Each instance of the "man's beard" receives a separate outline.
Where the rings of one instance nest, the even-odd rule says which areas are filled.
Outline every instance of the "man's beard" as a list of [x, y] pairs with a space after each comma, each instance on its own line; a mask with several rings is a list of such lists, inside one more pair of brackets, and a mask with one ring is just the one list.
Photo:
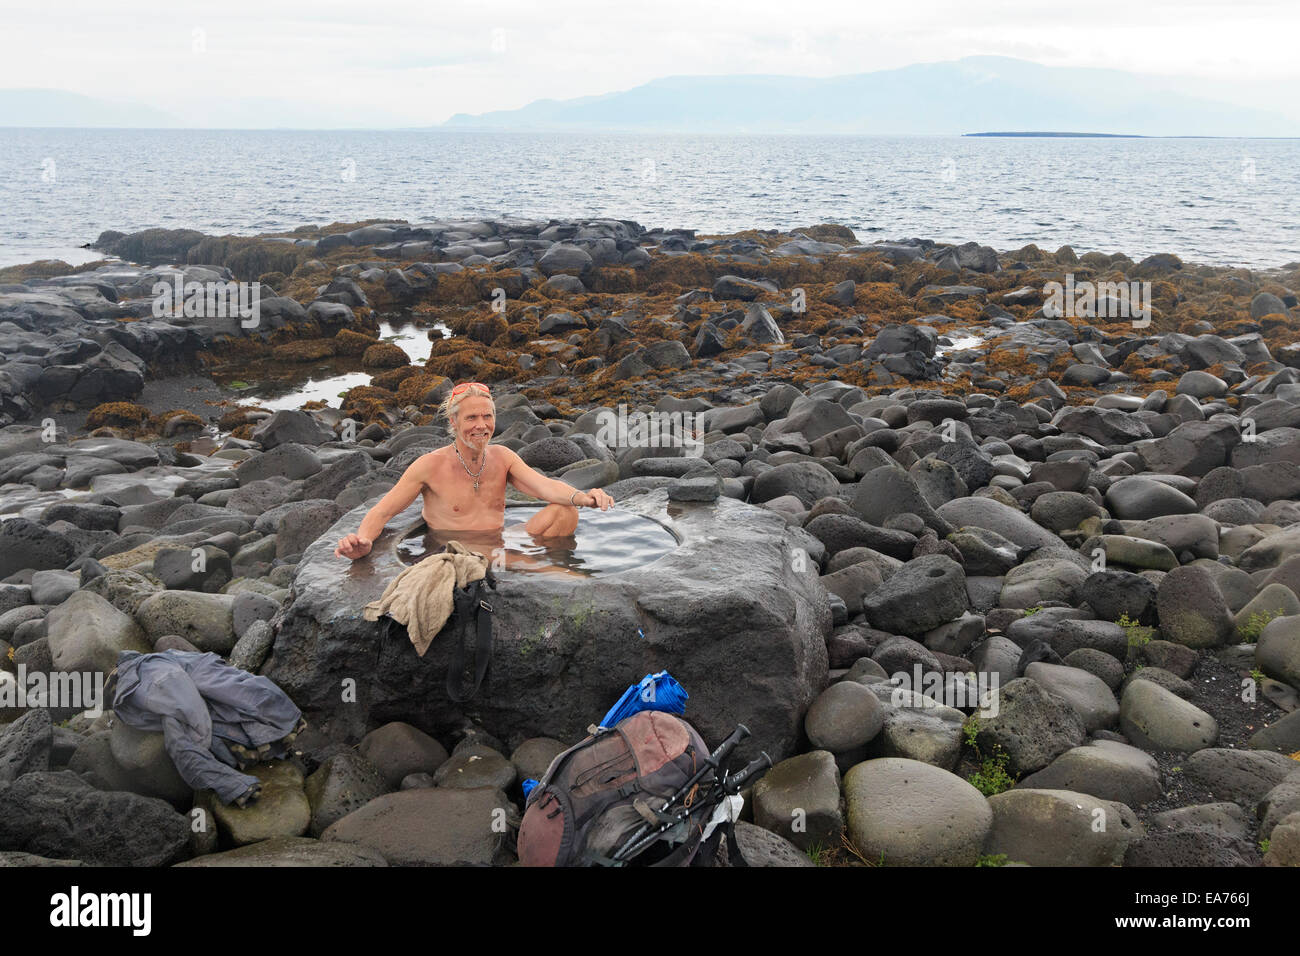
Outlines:
[[467, 434], [462, 434], [460, 437], [462, 443], [471, 453], [476, 460], [484, 454], [486, 448], [490, 441], [491, 435], [486, 435], [480, 439], [476, 439]]

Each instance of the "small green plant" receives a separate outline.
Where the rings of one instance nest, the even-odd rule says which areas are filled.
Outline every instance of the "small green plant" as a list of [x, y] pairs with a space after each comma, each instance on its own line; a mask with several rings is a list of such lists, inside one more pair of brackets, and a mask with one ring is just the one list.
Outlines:
[[1136, 620], [1129, 617], [1126, 613], [1122, 613], [1116, 623], [1125, 630], [1129, 647], [1134, 648], [1144, 646], [1150, 643], [1154, 632], [1152, 628], [1143, 626]]
[[1006, 770], [1007, 754], [998, 746], [993, 756], [984, 758], [980, 768], [969, 777], [969, 782], [986, 797], [996, 795], [1012, 788], [1017, 780]]
[[1262, 686], [1262, 683], [1266, 676], [1262, 671], [1257, 668], [1250, 670], [1250, 676], [1255, 682], [1257, 686]]
[[827, 848], [819, 841], [809, 846], [806, 852], [809, 857], [815, 866], [825, 866], [827, 857]]
[[1258, 845], [1261, 852], [1261, 854], [1268, 854], [1270, 847], [1270, 839], [1266, 838], [1260, 840]]
[[1000, 867], [1006, 865], [1008, 858], [1006, 854], [999, 854], [989, 855], [981, 854], [976, 862], [975, 866], [980, 867]]
[[248, 383], [241, 380], [236, 380], [229, 383], [229, 388], [240, 390], [252, 388], [253, 386]]
[[1170, 773], [1182, 773], [1182, 768], [1180, 767], [1170, 767]]
[[978, 745], [977, 740], [979, 727], [976, 718], [972, 715], [963, 723], [963, 731], [965, 742], [974, 752], [980, 768], [970, 775], [968, 782], [987, 797], [1009, 790], [1016, 782], [1016, 778], [1009, 773], [1006, 766], [1010, 756], [996, 743], [992, 755], [985, 755]]
[[1252, 613], [1246, 622], [1238, 626], [1237, 631], [1238, 636], [1243, 643], [1256, 643], [1263, 629], [1274, 619], [1284, 615], [1284, 609], [1279, 608], [1273, 611], [1264, 611]]
[[1029, 608], [1025, 608], [1024, 615], [1025, 617], [1032, 616], [1043, 610], [1042, 605], [1037, 605]]

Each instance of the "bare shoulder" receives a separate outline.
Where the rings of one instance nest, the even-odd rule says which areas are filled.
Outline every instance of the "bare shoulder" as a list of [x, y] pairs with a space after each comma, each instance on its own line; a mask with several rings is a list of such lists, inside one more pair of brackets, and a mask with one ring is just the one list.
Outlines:
[[420, 456], [409, 464], [403, 475], [404, 478], [408, 476], [413, 480], [417, 480], [424, 484], [429, 484], [445, 456], [445, 449], [437, 449]]
[[521, 457], [512, 449], [505, 445], [492, 444], [488, 447], [494, 449], [493, 454], [499, 454], [509, 470], [513, 469], [517, 465], [523, 463]]

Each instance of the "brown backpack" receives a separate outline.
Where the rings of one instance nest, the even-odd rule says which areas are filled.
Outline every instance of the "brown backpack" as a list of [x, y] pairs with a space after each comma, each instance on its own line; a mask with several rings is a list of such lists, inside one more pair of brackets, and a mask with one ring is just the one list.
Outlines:
[[[693, 726], [668, 713], [642, 710], [618, 723], [614, 728], [602, 728], [554, 758], [545, 775], [529, 795], [517, 842], [519, 861], [526, 866], [573, 866], [616, 865], [613, 857], [642, 826], [656, 823], [655, 813], [703, 767], [710, 752]], [[636, 862], [659, 866], [690, 866], [700, 848], [702, 831], [695, 825], [688, 834], [676, 833], [675, 842], [661, 841], [641, 855]], [[712, 772], [699, 782], [702, 788], [713, 780]]]

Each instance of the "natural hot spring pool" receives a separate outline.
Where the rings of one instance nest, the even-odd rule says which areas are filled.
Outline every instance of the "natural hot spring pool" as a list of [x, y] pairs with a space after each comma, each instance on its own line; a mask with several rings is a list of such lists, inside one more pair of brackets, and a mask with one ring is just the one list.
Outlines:
[[495, 568], [500, 569], [502, 556], [506, 570], [539, 573], [564, 573], [591, 576], [613, 574], [648, 564], [676, 548], [678, 541], [671, 531], [655, 520], [616, 507], [606, 512], [583, 508], [574, 536], [536, 539], [523, 530], [523, 525], [542, 506], [507, 506], [506, 525], [503, 532], [430, 531], [422, 522], [396, 546], [397, 555], [403, 563], [410, 565], [441, 551], [447, 541], [454, 540], [493, 559]]

